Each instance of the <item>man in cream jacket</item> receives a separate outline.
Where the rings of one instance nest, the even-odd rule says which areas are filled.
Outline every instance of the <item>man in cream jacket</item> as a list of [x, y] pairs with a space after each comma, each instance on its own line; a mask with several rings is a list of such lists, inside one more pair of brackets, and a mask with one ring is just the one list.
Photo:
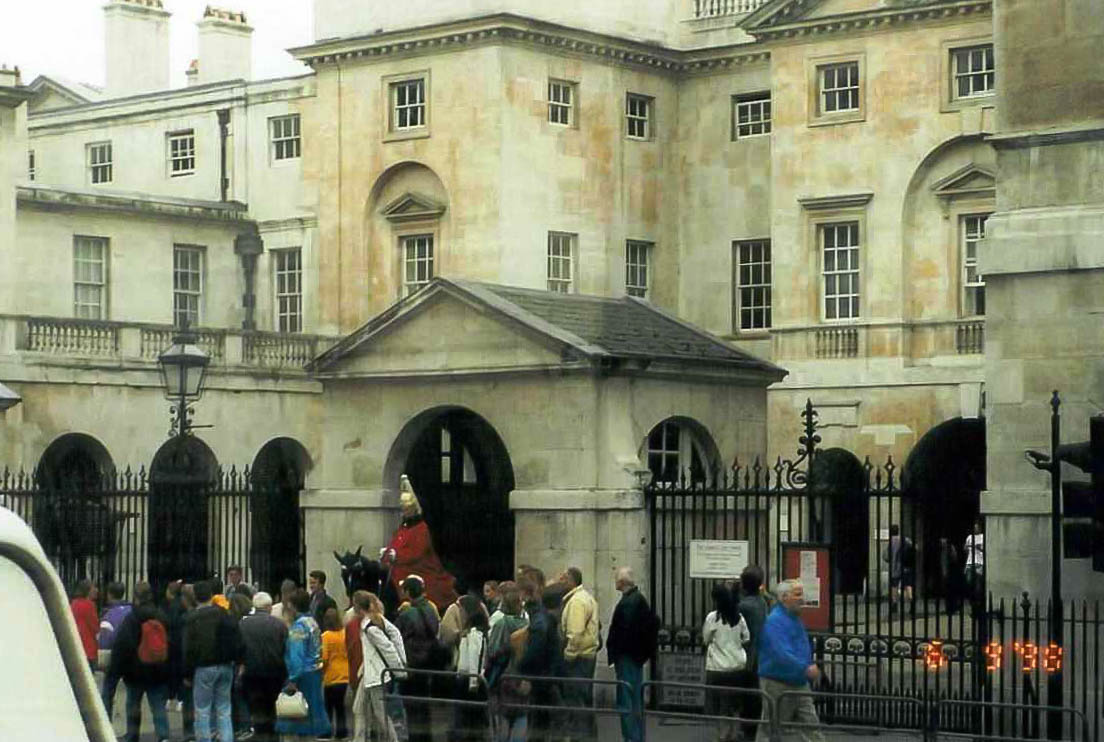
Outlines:
[[[600, 647], [600, 632], [598, 606], [594, 598], [582, 585], [582, 573], [577, 567], [569, 567], [563, 577], [569, 589], [563, 599], [561, 621], [561, 635], [564, 641], [564, 677], [569, 678], [594, 679], [596, 656]], [[574, 742], [597, 739], [595, 716], [588, 713], [567, 713], [568, 733]], [[565, 682], [563, 688], [564, 706], [590, 708], [593, 704], [593, 685], [589, 683]]]

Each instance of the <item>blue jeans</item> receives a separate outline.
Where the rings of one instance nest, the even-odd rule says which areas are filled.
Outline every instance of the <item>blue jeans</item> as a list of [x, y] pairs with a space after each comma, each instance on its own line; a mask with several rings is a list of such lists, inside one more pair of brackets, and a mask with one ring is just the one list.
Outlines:
[[162, 741], [170, 738], [169, 724], [165, 708], [167, 693], [167, 686], [163, 684], [144, 685], [126, 683], [126, 742], [138, 742], [141, 724], [141, 702], [144, 693], [150, 708], [157, 739]]
[[[589, 682], [562, 682], [563, 706], [577, 707], [577, 710], [566, 712], [567, 732], [573, 741], [578, 740], [597, 740], [596, 716], [593, 712], [580, 709], [591, 709], [593, 705], [593, 684]], [[595, 675], [596, 657], [585, 658], [580, 657], [573, 659], [564, 659], [563, 676], [567, 678], [579, 678], [591, 681]]]
[[643, 666], [628, 658], [619, 658], [615, 664], [615, 673], [618, 681], [628, 684], [628, 690], [619, 685], [617, 689], [617, 707], [621, 714], [621, 729], [624, 742], [640, 742], [643, 738], [640, 713], [642, 700]]
[[119, 675], [107, 671], [104, 675], [104, 679], [101, 694], [102, 700], [108, 715], [108, 720], [112, 719], [114, 699], [118, 685], [121, 679]]
[[231, 688], [233, 680], [233, 668], [231, 664], [198, 667], [195, 671], [193, 697], [195, 709], [195, 725], [198, 742], [211, 742], [213, 733], [212, 724], [212, 715], [216, 718], [219, 737], [222, 741], [232, 740], [234, 736], [231, 709]]

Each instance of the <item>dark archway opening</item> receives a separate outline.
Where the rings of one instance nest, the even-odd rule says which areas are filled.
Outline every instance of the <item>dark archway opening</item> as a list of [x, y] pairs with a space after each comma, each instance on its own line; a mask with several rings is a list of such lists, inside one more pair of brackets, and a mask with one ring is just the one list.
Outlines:
[[826, 539], [834, 545], [834, 560], [833, 578], [836, 594], [857, 594], [863, 591], [869, 567], [870, 545], [870, 507], [864, 466], [854, 454], [842, 448], [829, 448], [817, 452], [810, 466], [809, 475], [809, 489], [813, 499], [814, 530], [820, 530], [816, 540]]
[[278, 595], [280, 582], [285, 579], [292, 579], [301, 584], [305, 584], [303, 523], [299, 506], [299, 496], [305, 485], [305, 477], [311, 466], [309, 454], [301, 444], [291, 438], [277, 438], [264, 445], [253, 461], [250, 502], [250, 560], [247, 577], [272, 595]]
[[209, 563], [209, 494], [218, 484], [220, 474], [217, 460], [210, 448], [202, 440], [189, 435], [168, 440], [156, 453], [150, 468], [149, 483], [149, 499], [148, 578], [158, 595], [168, 582], [178, 579], [192, 581], [211, 577], [217, 566]]
[[[913, 503], [920, 522], [916, 540], [920, 550], [921, 584], [927, 596], [947, 596], [947, 586], [955, 584], [949, 577], [960, 575], [964, 566], [963, 546], [980, 514], [980, 494], [986, 485], [986, 454], [985, 423], [983, 419], [953, 418], [934, 427], [921, 437], [910, 453], [902, 471], [902, 493]], [[954, 549], [954, 560], [947, 560], [942, 538]]]
[[69, 433], [56, 438], [44, 452], [36, 468], [35, 477], [38, 490], [32, 506], [32, 524], [44, 550], [56, 566], [64, 583], [70, 586], [80, 579], [97, 577], [105, 581], [115, 580], [116, 549], [122, 525], [129, 514], [114, 509], [105, 494], [116, 471], [109, 452], [98, 440], [85, 434]]
[[406, 472], [421, 503], [425, 520], [433, 539], [434, 546], [445, 567], [464, 585], [475, 588], [488, 579], [502, 580], [512, 575], [514, 563], [514, 515], [509, 506], [509, 495], [515, 485], [512, 465], [504, 443], [491, 425], [477, 414], [460, 407], [424, 412], [406, 425], [395, 447], [409, 446], [405, 455], [398, 450], [402, 470], [388, 473], [397, 489], [399, 474]]

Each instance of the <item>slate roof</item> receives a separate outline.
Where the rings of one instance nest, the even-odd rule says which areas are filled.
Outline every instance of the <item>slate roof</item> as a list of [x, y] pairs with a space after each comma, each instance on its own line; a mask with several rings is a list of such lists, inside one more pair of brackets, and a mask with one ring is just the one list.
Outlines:
[[701, 364], [733, 366], [777, 375], [780, 380], [786, 373], [784, 369], [743, 351], [713, 335], [673, 316], [644, 300], [626, 296], [620, 298], [560, 293], [453, 279], [435, 278], [429, 285], [399, 304], [387, 310], [315, 360], [314, 368], [322, 369], [346, 355], [406, 312], [414, 312], [419, 301], [441, 291], [459, 294], [484, 305], [517, 322], [566, 346], [568, 353], [594, 360], [623, 358], [630, 359], [663, 360]]

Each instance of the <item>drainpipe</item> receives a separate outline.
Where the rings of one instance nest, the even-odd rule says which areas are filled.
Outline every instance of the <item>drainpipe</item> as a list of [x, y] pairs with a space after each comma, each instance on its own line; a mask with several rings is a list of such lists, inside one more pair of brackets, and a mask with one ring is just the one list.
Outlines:
[[255, 309], [255, 279], [257, 258], [263, 251], [263, 241], [254, 224], [250, 231], [240, 233], [235, 237], [234, 248], [241, 261], [244, 280], [244, 292], [242, 298], [242, 303], [244, 314], [242, 329], [251, 331], [256, 330]]
[[228, 200], [229, 184], [230, 186], [227, 167], [227, 149], [228, 131], [230, 119], [230, 109], [217, 110], [217, 115], [219, 127], [220, 147], [220, 199], [223, 203]]

